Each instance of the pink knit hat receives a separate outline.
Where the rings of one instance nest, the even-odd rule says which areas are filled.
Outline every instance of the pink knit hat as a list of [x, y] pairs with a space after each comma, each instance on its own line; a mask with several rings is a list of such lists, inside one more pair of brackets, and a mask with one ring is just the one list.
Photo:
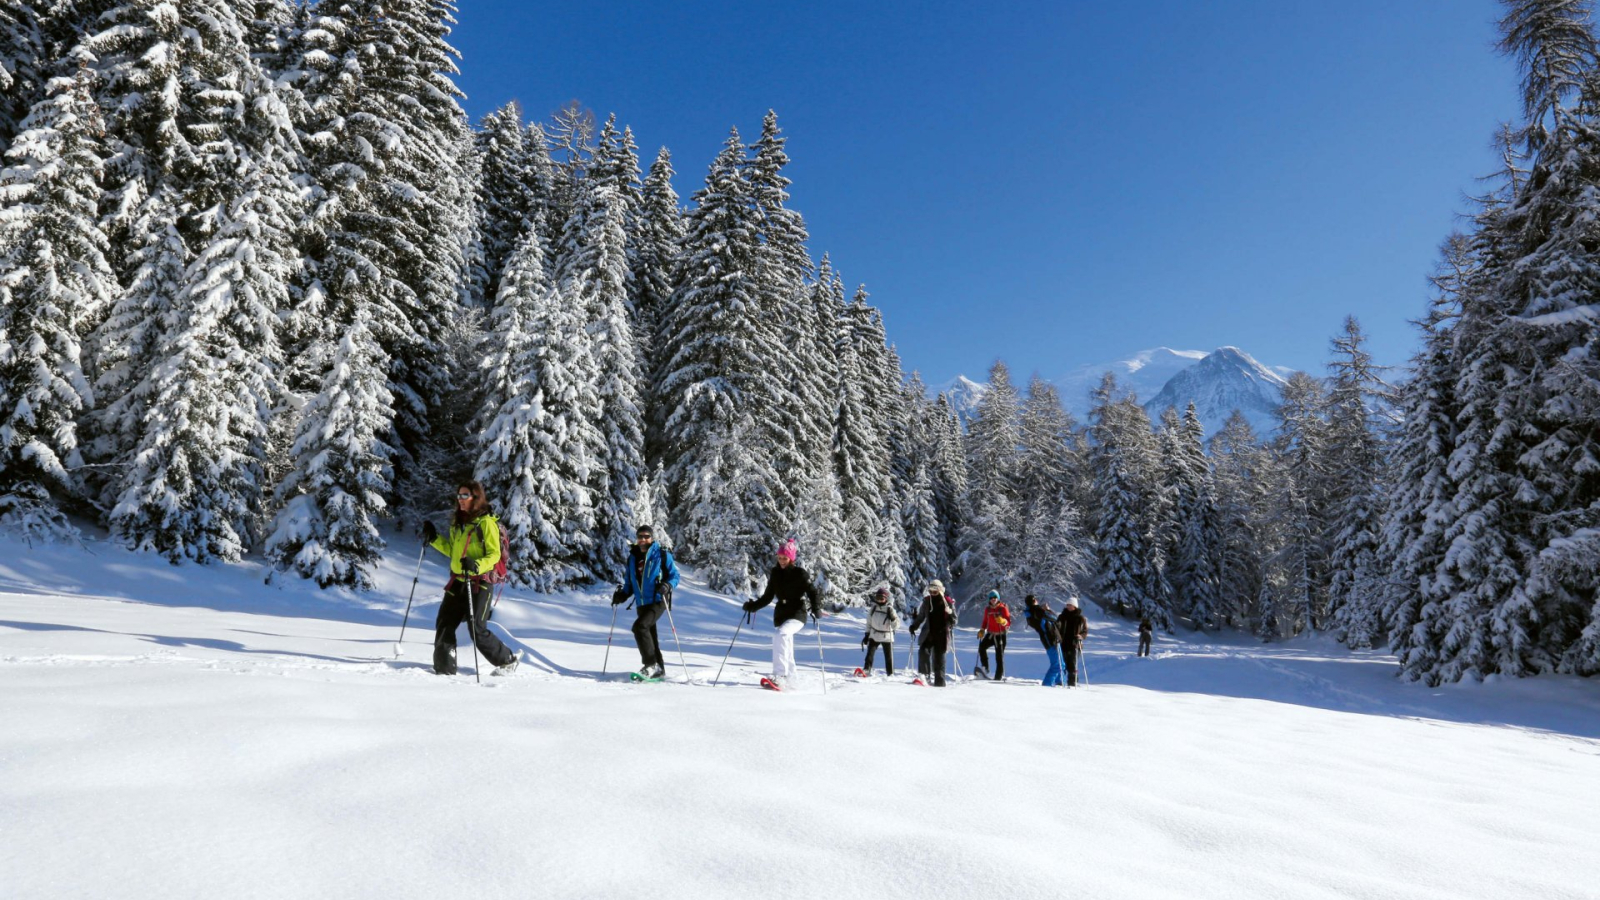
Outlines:
[[778, 559], [786, 559], [792, 562], [797, 558], [797, 541], [793, 538], [789, 538], [782, 543], [777, 552]]

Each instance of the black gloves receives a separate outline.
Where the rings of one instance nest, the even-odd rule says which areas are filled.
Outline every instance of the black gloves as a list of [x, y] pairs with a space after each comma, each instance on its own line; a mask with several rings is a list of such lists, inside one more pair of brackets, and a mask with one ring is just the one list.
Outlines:
[[866, 649], [870, 640], [870, 636], [864, 635], [860, 643], [863, 649]]
[[751, 599], [742, 604], [743, 611], [747, 613], [752, 613], [758, 610], [757, 600]]
[[673, 593], [672, 585], [667, 582], [663, 581], [656, 584], [657, 594], [666, 603], [668, 608], [671, 609]]
[[612, 593], [611, 606], [619, 605], [626, 601], [629, 595], [625, 588], [619, 587]]
[[431, 521], [424, 521], [422, 525], [421, 533], [424, 543], [431, 543], [437, 538], [438, 534], [437, 530]]
[[479, 572], [479, 560], [463, 556], [460, 560], [460, 564], [461, 574], [471, 577], [476, 576]]

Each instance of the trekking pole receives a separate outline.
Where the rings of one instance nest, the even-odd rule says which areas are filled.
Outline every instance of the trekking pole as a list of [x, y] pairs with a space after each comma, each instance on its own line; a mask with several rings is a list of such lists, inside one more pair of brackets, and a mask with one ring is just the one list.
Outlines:
[[819, 662], [822, 672], [823, 693], [827, 694], [826, 669], [825, 660], [823, 656], [823, 650], [821, 630], [820, 616], [816, 616], [815, 620], [817, 639], [819, 651]]
[[403, 654], [402, 646], [404, 634], [408, 623], [410, 610], [420, 575], [420, 569], [427, 545], [425, 541], [419, 551], [419, 555], [405, 614], [399, 640], [395, 643], [394, 648], [396, 659]]
[[745, 613], [741, 618], [736, 628], [736, 632], [731, 641], [728, 649], [713, 681], [713, 686], [716, 686], [728, 658], [731, 654], [731, 651], [735, 645], [743, 624], [749, 622], [753, 614], [749, 613]]
[[666, 603], [667, 615], [674, 639], [680, 654], [680, 662], [684, 671], [686, 683], [689, 681], [689, 675], [685, 658], [681, 646], [681, 641], [676, 630], [673, 620], [670, 601], [660, 600]]
[[475, 592], [470, 578], [463, 578], [463, 583], [465, 587], [468, 610], [469, 640], [473, 647], [474, 657], [474, 671], [475, 683], [481, 684], [481, 663], [477, 646], [477, 632], [480, 624], [476, 621]]
[[617, 604], [613, 603], [611, 606], [613, 614], [611, 618], [611, 623], [608, 635], [607, 646], [602, 669], [602, 675], [606, 675], [609, 657], [609, 652], [611, 648], [617, 614]]
[[1087, 674], [1086, 660], [1083, 649], [1083, 642], [1081, 638], [1077, 641], [1077, 648], [1078, 662], [1083, 682], [1085, 686], [1089, 686], [1089, 680]]

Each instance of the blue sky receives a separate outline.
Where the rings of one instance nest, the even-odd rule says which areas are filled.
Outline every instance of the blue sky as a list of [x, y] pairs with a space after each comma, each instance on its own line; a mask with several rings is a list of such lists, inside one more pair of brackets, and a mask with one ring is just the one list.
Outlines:
[[906, 365], [936, 384], [961, 373], [979, 377], [995, 359], [1046, 377], [1157, 345], [1199, 350], [1234, 343], [1266, 363], [1323, 371], [1329, 340], [1347, 313], [1359, 317], [1381, 362], [1404, 363], [1418, 344], [1409, 320], [1423, 313], [1436, 250], [1497, 162], [1489, 141], [1498, 123], [1517, 115], [1515, 66], [1493, 50], [1499, 6], [1490, 0], [1254, 0], [1010, 3], [901, 2], [779, 3], [722, 2], [529, 4], [515, 0], [464, 0], [453, 41], [463, 54], [461, 83], [473, 119], [514, 97], [537, 119], [572, 99], [633, 127], [647, 161], [662, 144], [671, 149], [686, 204], [732, 125], [753, 140], [768, 107], [776, 110], [790, 144], [793, 206], [807, 217], [815, 255], [827, 250], [849, 284], [865, 283]]

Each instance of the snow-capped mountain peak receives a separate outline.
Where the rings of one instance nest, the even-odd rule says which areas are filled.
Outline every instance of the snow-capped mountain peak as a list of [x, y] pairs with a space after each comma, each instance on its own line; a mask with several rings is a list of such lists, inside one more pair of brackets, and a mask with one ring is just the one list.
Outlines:
[[[1260, 436], [1272, 430], [1286, 377], [1296, 371], [1288, 367], [1265, 366], [1238, 347], [1224, 346], [1210, 352], [1159, 347], [1140, 351], [1122, 360], [1080, 366], [1053, 380], [1068, 410], [1081, 421], [1085, 420], [1091, 405], [1091, 393], [1108, 373], [1115, 375], [1119, 391], [1139, 397], [1154, 420], [1169, 404], [1182, 411], [1192, 400], [1209, 436], [1217, 431], [1236, 407], [1242, 411]], [[964, 423], [971, 417], [988, 386], [961, 375], [941, 387]]]
[[1281, 400], [1281, 392], [1286, 383], [1284, 378], [1236, 347], [1226, 346], [1217, 349], [1193, 365], [1177, 373], [1144, 405], [1154, 420], [1170, 405], [1182, 410], [1192, 402], [1208, 434], [1216, 432], [1235, 409], [1242, 411], [1259, 433], [1269, 430]]

